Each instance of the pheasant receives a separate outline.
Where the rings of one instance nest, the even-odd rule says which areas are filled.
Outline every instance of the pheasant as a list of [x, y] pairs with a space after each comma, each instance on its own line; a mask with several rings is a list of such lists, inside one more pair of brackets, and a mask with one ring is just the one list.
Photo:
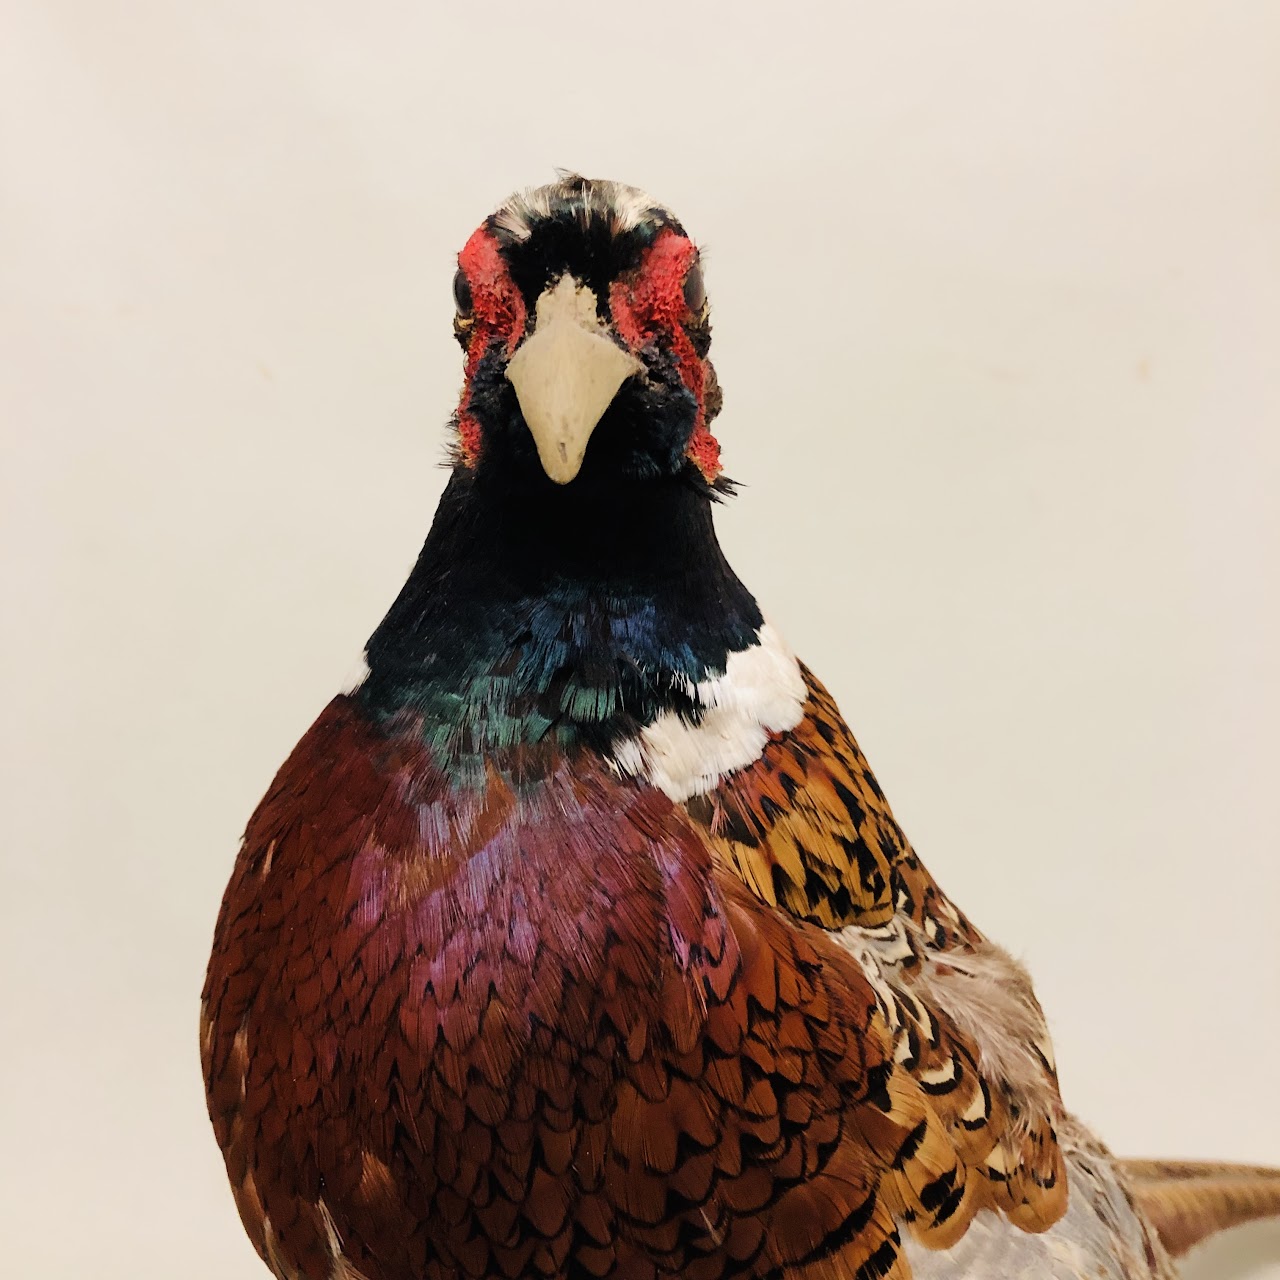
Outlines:
[[512, 198], [474, 232], [459, 255], [454, 332], [466, 355], [448, 485], [409, 579], [367, 645], [364, 675], [325, 709], [286, 761], [251, 819], [218, 917], [200, 1015], [208, 1109], [247, 1235], [274, 1275], [291, 1280], [513, 1280], [518, 1277], [846, 1280], [1017, 1277], [1129, 1280], [1174, 1275], [1160, 1231], [1176, 1252], [1223, 1223], [1280, 1210], [1280, 1181], [1266, 1172], [1142, 1165], [1126, 1171], [1061, 1104], [1049, 1032], [1026, 973], [945, 896], [910, 846], [832, 697], [790, 650], [720, 552], [711, 515], [730, 492], [711, 425], [720, 407], [700, 253], [672, 213], [632, 187], [568, 176]]

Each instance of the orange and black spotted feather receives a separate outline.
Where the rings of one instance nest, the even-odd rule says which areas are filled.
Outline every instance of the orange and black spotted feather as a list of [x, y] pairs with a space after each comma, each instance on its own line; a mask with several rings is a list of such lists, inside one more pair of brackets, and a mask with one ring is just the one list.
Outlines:
[[[687, 810], [705, 829], [718, 861], [764, 901], [832, 932], [879, 977], [878, 991], [900, 1069], [915, 1082], [942, 1123], [973, 1182], [964, 1212], [951, 1215], [955, 1234], [977, 1208], [998, 1208], [1024, 1229], [1049, 1227], [1065, 1209], [1067, 1186], [1054, 1126], [1061, 1111], [1047, 1033], [1028, 985], [1024, 1001], [1032, 1016], [1018, 1070], [1004, 1075], [984, 1054], [977, 1026], [962, 1026], [934, 993], [947, 989], [963, 1007], [966, 959], [995, 950], [936, 886], [907, 841], [864, 757], [828, 692], [809, 670], [802, 668], [806, 693], [801, 720], [789, 732], [774, 734], [755, 763], [722, 779], [715, 789], [687, 801]], [[1025, 983], [1024, 975], [1009, 962], [1009, 979]], [[940, 965], [950, 982], [933, 977]]]
[[690, 813], [705, 826], [722, 859], [764, 900], [827, 929], [883, 926], [899, 914], [927, 933], [931, 945], [942, 947], [978, 939], [978, 933], [942, 893], [917, 860], [866, 760], [831, 697], [812, 672], [801, 664], [806, 694], [802, 719], [792, 730], [772, 736], [757, 761], [723, 779], [718, 787], [686, 802]]

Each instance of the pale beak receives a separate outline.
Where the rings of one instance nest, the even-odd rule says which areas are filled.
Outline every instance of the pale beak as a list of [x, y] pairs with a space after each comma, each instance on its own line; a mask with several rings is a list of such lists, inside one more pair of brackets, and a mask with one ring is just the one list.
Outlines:
[[591, 434], [625, 380], [643, 368], [638, 358], [617, 346], [597, 316], [596, 297], [567, 274], [537, 300], [535, 332], [523, 342], [509, 363], [506, 375], [513, 385], [525, 420], [534, 439], [542, 466], [551, 481], [566, 485], [578, 475]]

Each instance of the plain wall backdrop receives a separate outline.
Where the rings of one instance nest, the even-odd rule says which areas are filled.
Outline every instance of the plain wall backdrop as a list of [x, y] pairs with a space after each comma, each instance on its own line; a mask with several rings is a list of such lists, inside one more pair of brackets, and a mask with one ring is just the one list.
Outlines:
[[[1280, 5], [1186, 0], [776, 5], [320, 3], [315, 0], [0, 0], [0, 392], [5, 694], [0, 915], [0, 1225], [6, 1276], [218, 1280], [266, 1275], [242, 1235], [204, 1110], [196, 1043], [197, 999], [214, 918], [244, 822], [284, 755], [341, 682], [416, 556], [445, 477], [439, 465], [462, 373], [450, 329], [453, 255], [510, 189], [550, 180], [554, 164], [641, 185], [671, 205], [704, 246], [726, 408], [716, 431], [743, 492], [718, 518], [729, 556], [786, 636], [832, 688], [927, 865], [977, 923], [1028, 961], [1056, 1038], [1065, 1098], [1120, 1152], [1280, 1162], [1280, 878], [1275, 814], [1280, 741]], [[1238, 1233], [1188, 1275], [1280, 1277], [1280, 1227]]]

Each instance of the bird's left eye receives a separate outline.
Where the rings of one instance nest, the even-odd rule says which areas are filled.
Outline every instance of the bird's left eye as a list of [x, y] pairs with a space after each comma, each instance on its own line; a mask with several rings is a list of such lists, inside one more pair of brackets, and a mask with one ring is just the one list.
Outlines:
[[706, 301], [706, 292], [701, 267], [696, 261], [690, 268], [685, 278], [683, 289], [685, 302], [690, 312], [697, 316], [702, 310]]
[[473, 298], [470, 285], [464, 272], [459, 270], [454, 277], [453, 286], [453, 293], [458, 315], [463, 318], [470, 317], [473, 307]]

